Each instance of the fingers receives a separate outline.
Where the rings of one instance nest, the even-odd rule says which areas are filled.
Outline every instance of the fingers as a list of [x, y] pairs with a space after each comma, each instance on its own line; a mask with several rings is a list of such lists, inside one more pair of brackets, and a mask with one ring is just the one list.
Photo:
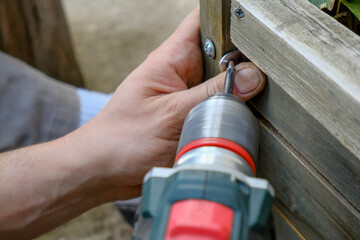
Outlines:
[[234, 94], [239, 97], [244, 101], [248, 101], [259, 93], [265, 88], [266, 82], [266, 77], [264, 73], [254, 64], [250, 62], [245, 62], [236, 66], [236, 77], [234, 89]]
[[[264, 73], [252, 63], [245, 62], [240, 64], [235, 67], [236, 71], [235, 78], [234, 94], [243, 100], [247, 101], [256, 95], [264, 89], [266, 82], [266, 77]], [[224, 84], [225, 78], [225, 72], [223, 72], [211, 79], [195, 87], [188, 90], [177, 93], [179, 98], [181, 98], [181, 105], [186, 109], [183, 111], [188, 112], [196, 105], [210, 96], [216, 93], [222, 92]]]

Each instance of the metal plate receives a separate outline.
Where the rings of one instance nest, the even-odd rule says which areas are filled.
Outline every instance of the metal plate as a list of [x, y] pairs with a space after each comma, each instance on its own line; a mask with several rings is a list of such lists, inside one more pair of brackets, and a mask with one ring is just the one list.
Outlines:
[[226, 54], [220, 59], [219, 64], [219, 68], [221, 72], [225, 71], [227, 67], [228, 62], [231, 60], [233, 60], [235, 65], [236, 65], [240, 63], [248, 60], [239, 50], [235, 50], [235, 51], [230, 52]]

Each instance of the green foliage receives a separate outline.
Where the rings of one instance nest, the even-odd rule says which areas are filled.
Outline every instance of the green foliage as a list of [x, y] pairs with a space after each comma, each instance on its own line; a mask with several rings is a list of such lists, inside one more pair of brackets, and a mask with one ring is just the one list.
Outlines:
[[321, 9], [326, 8], [330, 10], [332, 10], [333, 6], [334, 6], [335, 0], [308, 0], [316, 6]]
[[348, 9], [349, 7], [349, 9], [360, 21], [360, 0], [342, 0], [342, 2]]
[[[360, 21], [360, 0], [341, 0], [341, 2], [357, 17]], [[326, 8], [330, 10], [332, 10], [336, 0], [308, 0], [316, 6], [321, 9]]]

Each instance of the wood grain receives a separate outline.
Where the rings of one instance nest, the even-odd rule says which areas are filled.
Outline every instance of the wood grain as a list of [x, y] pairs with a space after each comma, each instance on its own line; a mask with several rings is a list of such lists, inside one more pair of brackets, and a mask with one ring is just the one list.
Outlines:
[[292, 223], [282, 210], [280, 210], [278, 206], [274, 206], [272, 211], [272, 215], [274, 219], [274, 224], [276, 239], [284, 239], [301, 240], [305, 240], [305, 238], [300, 232]]
[[83, 86], [83, 79], [75, 58], [65, 17], [60, 0], [54, 0], [50, 1], [46, 0], [2, 0], [0, 3], [0, 50], [1, 50], [20, 59], [37, 68], [52, 77], [77, 86]]
[[245, 18], [239, 20], [232, 16], [231, 25], [231, 36], [234, 43], [245, 55], [259, 66], [270, 78], [267, 91], [253, 102], [256, 107], [287, 140], [327, 179], [339, 194], [344, 196], [355, 208], [360, 209], [360, 159], [360, 38], [328, 16], [304, 0], [280, 1], [282, 0], [266, 1], [237, 0], [233, 2], [232, 11], [240, 7], [245, 11]]
[[216, 55], [214, 59], [208, 58], [205, 54], [203, 55], [204, 65], [204, 81], [216, 75], [220, 72], [218, 65], [219, 61], [224, 54], [233, 50], [237, 48], [231, 43], [230, 37], [230, 12], [231, 0], [200, 0], [200, 14], [201, 32], [201, 36], [202, 48], [204, 42], [207, 38], [213, 41], [216, 49]]
[[266, 117], [277, 130], [292, 144], [300, 151], [303, 156], [308, 159], [315, 168], [339, 191], [351, 201], [354, 206], [359, 206], [360, 192], [359, 177], [360, 167], [358, 163], [359, 159], [355, 156], [327, 131], [325, 127], [311, 117], [309, 113], [304, 109], [271, 79], [268, 80], [267, 86], [261, 95], [254, 98], [251, 103], [262, 115]]
[[[334, 189], [322, 175], [312, 166], [310, 162], [301, 155], [269, 122], [264, 119], [260, 118], [260, 155], [258, 163], [258, 170], [259, 176], [268, 179], [275, 188], [276, 196], [275, 206], [280, 209], [286, 217], [305, 239], [359, 239], [360, 235], [360, 213], [339, 194], [336, 193]], [[282, 230], [282, 234], [287, 233]]]

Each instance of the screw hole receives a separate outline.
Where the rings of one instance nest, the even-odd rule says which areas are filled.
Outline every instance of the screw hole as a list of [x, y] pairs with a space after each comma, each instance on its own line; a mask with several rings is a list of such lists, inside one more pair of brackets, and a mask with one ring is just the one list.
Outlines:
[[240, 8], [238, 8], [235, 10], [235, 14], [238, 19], [242, 19], [244, 16], [244, 11]]

